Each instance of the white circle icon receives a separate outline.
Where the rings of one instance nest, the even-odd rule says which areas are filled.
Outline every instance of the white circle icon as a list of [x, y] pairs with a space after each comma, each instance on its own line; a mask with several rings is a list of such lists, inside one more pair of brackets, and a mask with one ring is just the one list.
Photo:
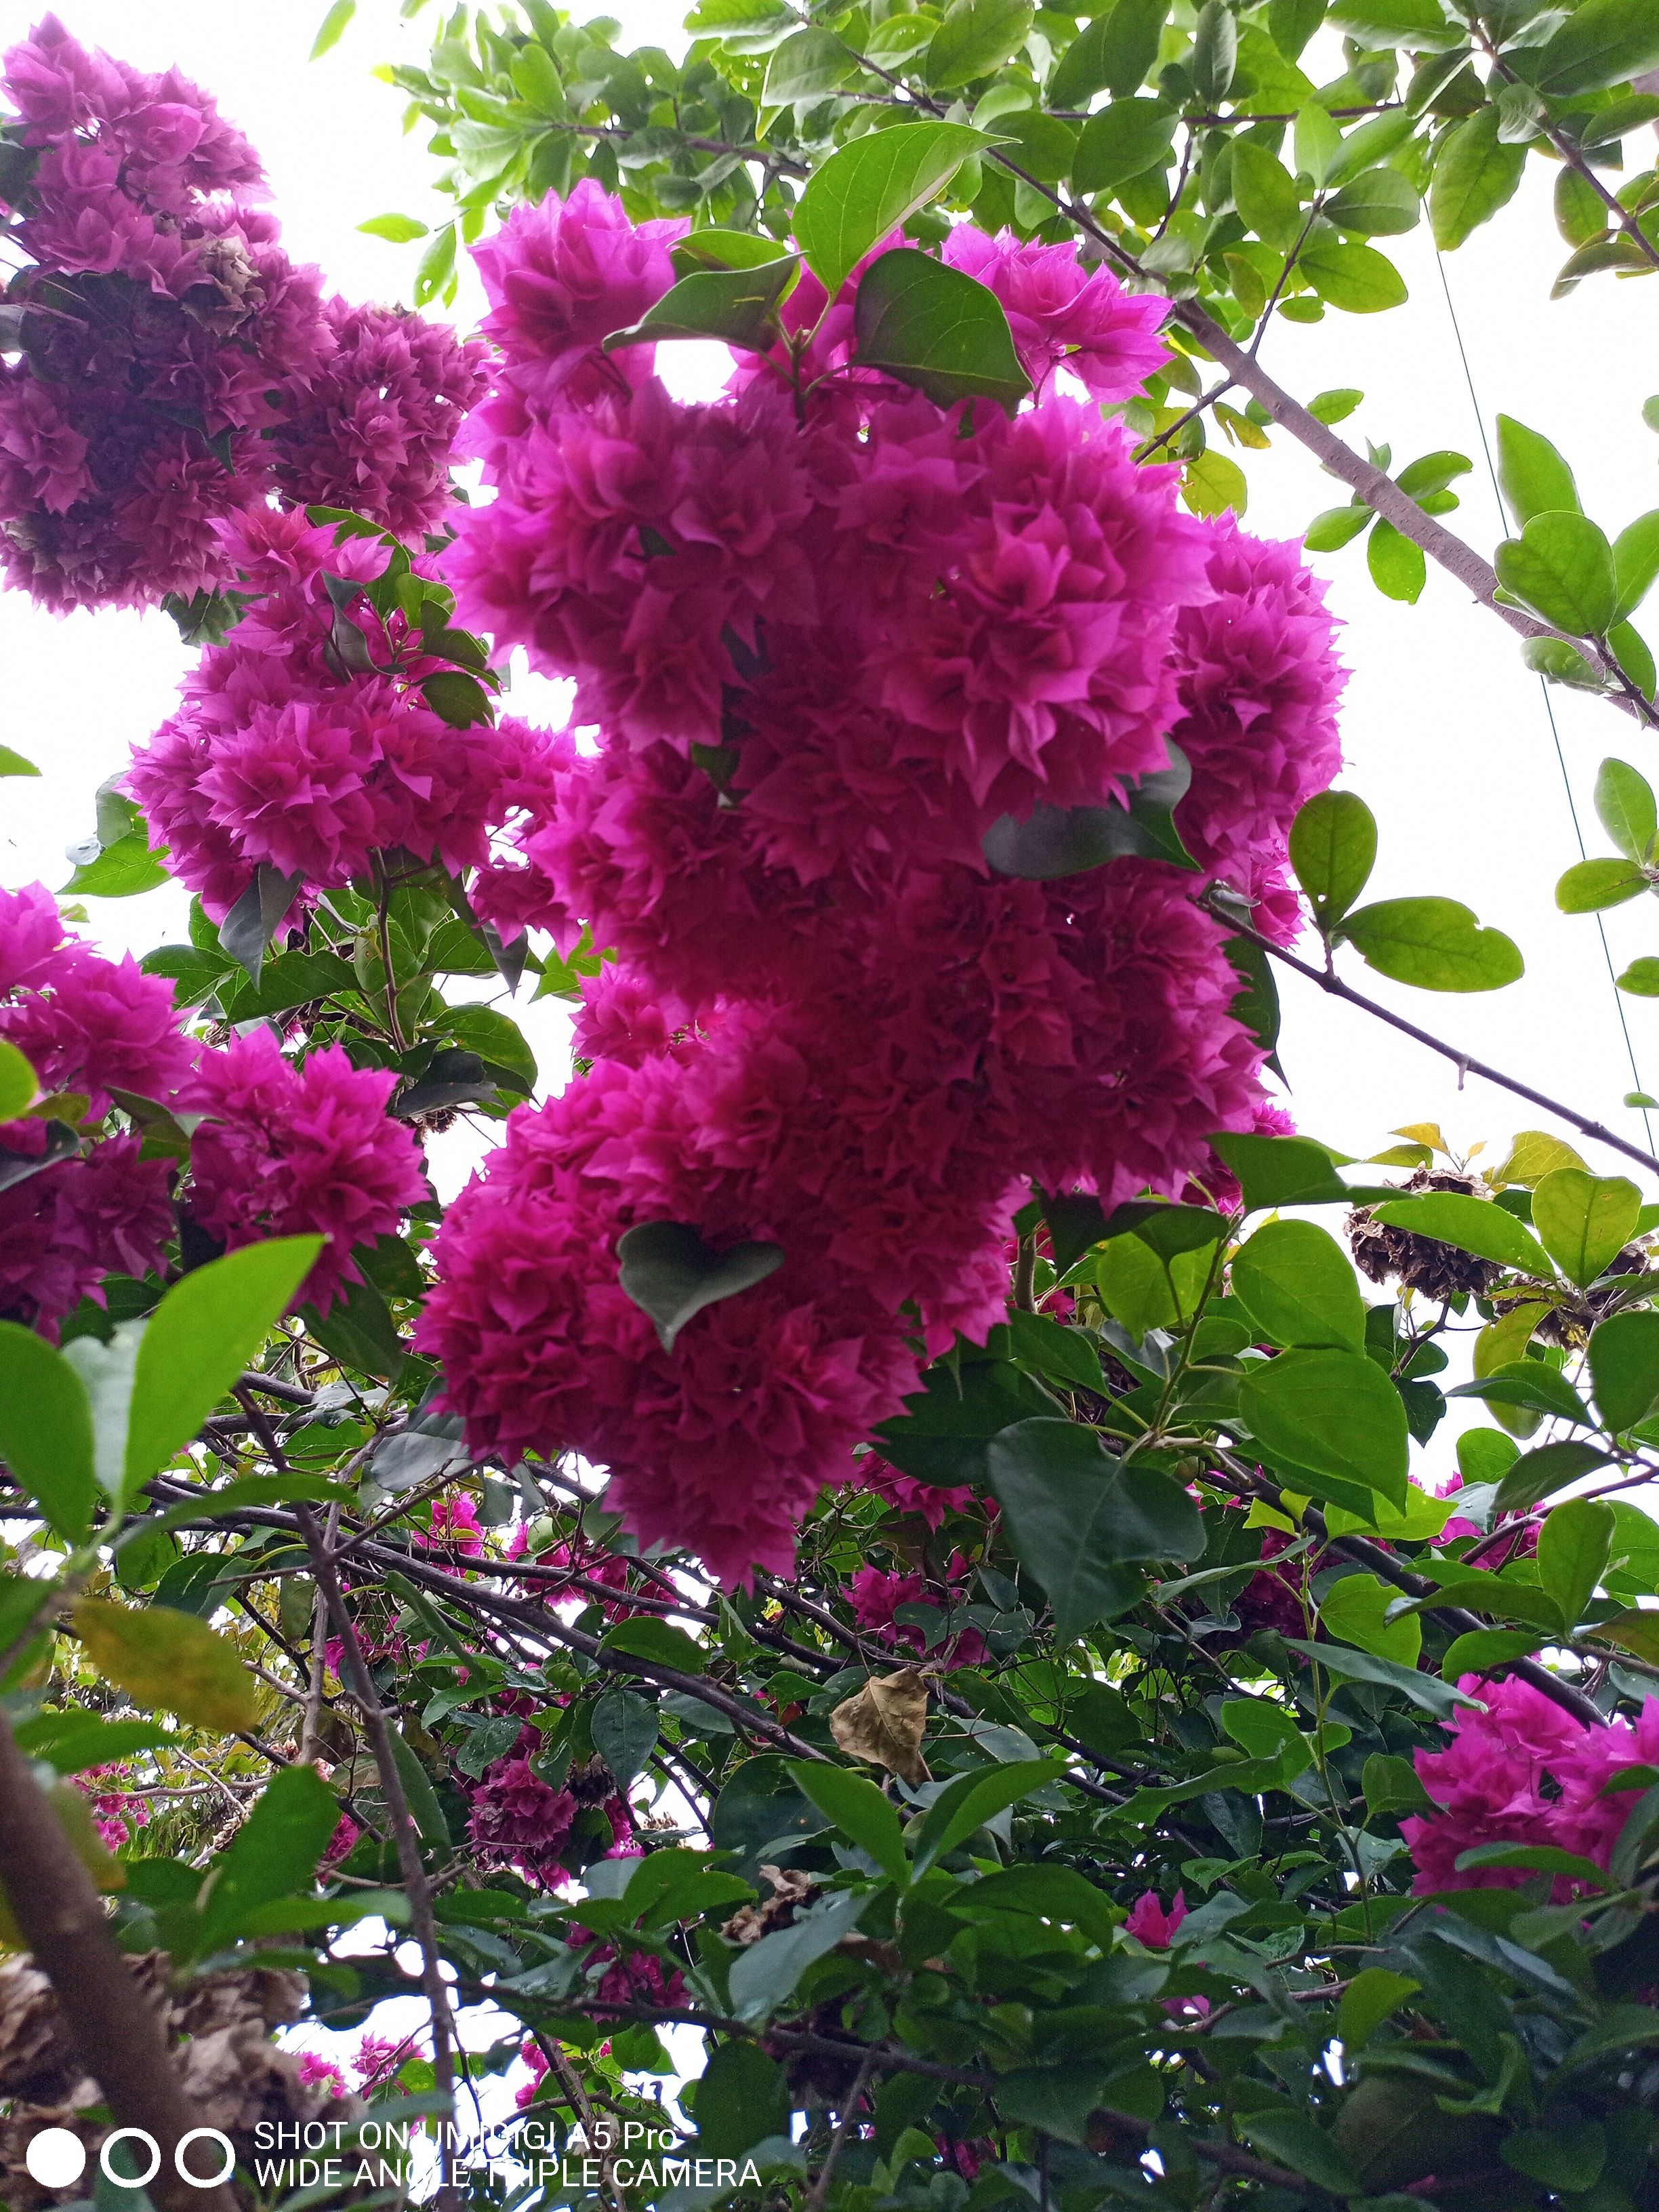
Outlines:
[[[197, 2127], [186, 2130], [179, 2138], [174, 2154], [175, 2170], [188, 2182], [199, 2188], [212, 2188], [224, 2184], [234, 2170], [236, 2160], [234, 2148], [228, 2137], [221, 2130], [206, 2127]], [[204, 2180], [185, 2165], [185, 2154], [187, 2148], [200, 2140], [217, 2145], [222, 2154], [222, 2163], [217, 2173]]]
[[43, 2130], [30, 2140], [25, 2152], [25, 2166], [29, 2177], [44, 2188], [60, 2189], [74, 2184], [82, 2176], [87, 2163], [87, 2149], [81, 2139], [70, 2130], [55, 2127]]
[[[100, 2152], [100, 2165], [105, 2179], [119, 2187], [133, 2189], [145, 2187], [160, 2169], [161, 2152], [155, 2138], [145, 2130], [134, 2127], [121, 2127], [112, 2131], [106, 2138]], [[150, 2163], [143, 2175], [129, 2176], [117, 2173], [111, 2162], [111, 2154], [117, 2143], [131, 2139], [148, 2148]]]

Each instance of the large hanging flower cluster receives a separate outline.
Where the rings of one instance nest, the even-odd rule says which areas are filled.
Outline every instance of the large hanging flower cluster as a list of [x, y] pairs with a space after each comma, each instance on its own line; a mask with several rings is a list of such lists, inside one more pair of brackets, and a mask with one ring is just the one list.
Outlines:
[[[1295, 554], [1181, 514], [1170, 468], [1142, 467], [1097, 407], [1053, 392], [1013, 418], [982, 403], [945, 409], [891, 379], [851, 367], [853, 289], [830, 309], [809, 274], [784, 305], [785, 343], [747, 359], [716, 404], [676, 404], [644, 349], [599, 349], [671, 286], [673, 225], [633, 228], [591, 183], [515, 216], [480, 256], [501, 361], [495, 391], [466, 432], [498, 496], [467, 518], [447, 568], [465, 613], [577, 687], [576, 721], [599, 726], [598, 754], [566, 761], [473, 902], [507, 937], [534, 923], [569, 947], [584, 922], [620, 956], [578, 1024], [591, 1074], [539, 1111], [515, 1115], [504, 1147], [450, 1212], [422, 1333], [478, 1449], [578, 1449], [612, 1468], [612, 1496], [641, 1539], [690, 1543], [721, 1577], [788, 1565], [795, 1528], [819, 1486], [851, 1475], [851, 1447], [915, 1389], [919, 1358], [984, 1334], [1004, 1313], [1007, 1224], [1027, 1185], [1096, 1190], [1107, 1204], [1204, 1172], [1212, 1133], [1252, 1124], [1261, 1050], [1230, 1012], [1239, 984], [1189, 872], [1140, 857], [1054, 882], [992, 873], [981, 842], [1001, 816], [1114, 801], [1166, 761], [1170, 732], [1192, 748], [1191, 837], [1204, 868], [1270, 892], [1291, 813], [1337, 766], [1331, 623]], [[1098, 401], [1127, 398], [1157, 361], [1156, 310], [1061, 248], [1025, 249], [957, 233], [951, 257], [996, 284], [1036, 386], [1071, 370]], [[618, 1280], [617, 1241], [631, 1226], [689, 1224], [714, 1254], [757, 1243], [782, 1248], [776, 1271], [702, 1310], [666, 1350]]]
[[21, 358], [0, 371], [0, 545], [7, 579], [52, 608], [151, 603], [171, 592], [188, 597], [228, 580], [216, 522], [279, 489], [291, 500], [349, 505], [402, 532], [435, 528], [447, 504], [448, 441], [480, 388], [479, 349], [439, 325], [320, 300], [319, 272], [291, 263], [260, 198], [261, 168], [252, 148], [177, 70], [155, 76], [81, 46], [50, 15], [5, 58], [7, 204], [12, 240], [30, 258], [3, 297]]

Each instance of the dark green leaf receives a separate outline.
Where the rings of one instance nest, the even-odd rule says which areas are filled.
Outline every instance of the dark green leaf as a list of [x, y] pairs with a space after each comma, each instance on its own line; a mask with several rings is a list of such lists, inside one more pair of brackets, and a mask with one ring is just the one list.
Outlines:
[[1334, 1173], [1328, 1153], [1310, 1139], [1224, 1132], [1212, 1136], [1211, 1143], [1239, 1182], [1247, 1211], [1258, 1211], [1291, 1204], [1346, 1202], [1350, 1194]]
[[792, 1763], [788, 1770], [801, 1790], [849, 1840], [860, 1847], [894, 1880], [907, 1885], [910, 1875], [899, 1813], [875, 1784], [864, 1776], [818, 1761]]
[[1603, 1502], [1578, 1498], [1558, 1504], [1545, 1518], [1538, 1540], [1537, 1563], [1540, 1586], [1559, 1607], [1564, 1628], [1570, 1632], [1581, 1619], [1608, 1561], [1615, 1525], [1612, 1509]]
[[265, 952], [271, 938], [289, 911], [303, 879], [298, 875], [288, 875], [263, 862], [246, 891], [238, 898], [218, 928], [218, 942], [221, 949], [246, 970], [256, 989], [260, 981]]
[[1659, 1396], [1659, 1313], [1650, 1310], [1615, 1314], [1601, 1322], [1593, 1330], [1588, 1345], [1588, 1360], [1596, 1404], [1607, 1427], [1615, 1433], [1626, 1432], [1650, 1416]]
[[920, 389], [941, 407], [970, 397], [988, 397], [1011, 409], [1031, 389], [1019, 361], [1004, 308], [989, 289], [973, 278], [921, 251], [904, 247], [884, 254], [872, 264], [860, 281], [855, 301], [856, 364], [879, 368]]
[[79, 1542], [88, 1530], [96, 1495], [92, 1412], [85, 1386], [70, 1363], [40, 1336], [13, 1322], [0, 1321], [0, 1453], [18, 1486], [38, 1504], [51, 1526], [70, 1542]]
[[808, 26], [785, 40], [770, 58], [760, 100], [763, 107], [778, 107], [796, 100], [815, 100], [833, 91], [854, 72], [859, 64], [845, 42], [829, 30]]
[[1458, 902], [1439, 896], [1380, 901], [1349, 915], [1340, 925], [1340, 936], [1354, 945], [1370, 966], [1397, 981], [1426, 989], [1450, 992], [1475, 992], [1499, 988], [1518, 979], [1525, 970], [1522, 956], [1511, 939], [1497, 929], [1480, 927], [1474, 912]]
[[[1502, 1478], [1494, 1504], [1494, 1515], [1527, 1511], [1553, 1492], [1610, 1462], [1608, 1454], [1593, 1446], [1571, 1438], [1539, 1447], [1521, 1455]], [[1643, 1316], [1659, 1322], [1659, 1316]]]
[[1104, 89], [1118, 99], [1137, 92], [1155, 64], [1163, 28], [1169, 13], [1169, 0], [1115, 0], [1115, 5], [1085, 26], [1059, 62], [1048, 88], [1048, 104], [1054, 110], [1082, 109], [1095, 93]]
[[789, 2096], [781, 2066], [751, 2042], [732, 2037], [716, 2047], [696, 2087], [696, 2154], [736, 2160], [768, 2136], [788, 2132]]
[[839, 1892], [798, 1917], [792, 1924], [764, 1936], [744, 1950], [732, 1966], [729, 1984], [732, 2008], [738, 2018], [752, 2026], [760, 2024], [791, 1995], [809, 1966], [836, 1947], [854, 1928], [871, 1899], [871, 1893]]
[[1655, 0], [1583, 0], [1547, 43], [1537, 60], [1534, 81], [1540, 91], [1553, 98], [1569, 98], [1632, 80], [1659, 64], [1659, 6]]
[[686, 1674], [701, 1674], [707, 1663], [707, 1656], [686, 1631], [659, 1619], [642, 1617], [617, 1623], [601, 1638], [601, 1649], [647, 1660]]
[[1486, 105], [1456, 125], [1437, 150], [1429, 196], [1430, 219], [1435, 243], [1443, 252], [1455, 249], [1509, 201], [1517, 189], [1526, 161], [1526, 147], [1501, 141], [1498, 136], [1500, 117], [1495, 106]]
[[914, 1877], [919, 1882], [930, 1867], [960, 1845], [996, 1814], [1054, 1780], [1065, 1771], [1063, 1760], [1019, 1760], [963, 1774], [949, 1783], [917, 1825], [914, 1835]]
[[1261, 1227], [1232, 1255], [1231, 1286], [1270, 1342], [1290, 1347], [1336, 1347], [1364, 1352], [1365, 1316], [1352, 1262], [1329, 1234], [1309, 1222], [1279, 1221]]
[[1071, 179], [1076, 190], [1085, 194], [1103, 191], [1166, 162], [1178, 118], [1175, 110], [1149, 97], [1119, 99], [1091, 117], [1081, 131]]
[[1403, 1510], [1407, 1490], [1408, 1430], [1404, 1407], [1388, 1376], [1369, 1357], [1341, 1350], [1290, 1351], [1270, 1361], [1255, 1363], [1246, 1370], [1240, 1387], [1240, 1416], [1267, 1452], [1285, 1456], [1297, 1466], [1376, 1491]]
[[1255, 2148], [1308, 2178], [1321, 2188], [1345, 2197], [1358, 2193], [1363, 2186], [1353, 2167], [1329, 2135], [1306, 2114], [1288, 2111], [1263, 2111], [1240, 2115], [1237, 2131]]
[[272, 1900], [308, 1892], [315, 1867], [333, 1835], [342, 1811], [338, 1802], [310, 1765], [296, 1765], [280, 1770], [273, 1778], [218, 1869], [207, 1897], [201, 1933], [202, 1948], [211, 1948], [237, 1932], [249, 1913]]
[[1236, 17], [1225, 0], [1204, 0], [1198, 12], [1193, 49], [1187, 65], [1199, 98], [1209, 106], [1218, 106], [1226, 96], [1233, 80], [1237, 62], [1238, 33]]
[[833, 301], [854, 266], [878, 242], [942, 190], [963, 161], [989, 143], [987, 134], [952, 122], [925, 122], [871, 132], [841, 147], [819, 167], [806, 185], [795, 211], [793, 231], [798, 244]]
[[1457, 1708], [1478, 1709], [1480, 1701], [1441, 1680], [1369, 1653], [1340, 1646], [1285, 1638], [1286, 1648], [1323, 1665], [1330, 1674], [1342, 1679], [1369, 1682], [1402, 1694], [1437, 1717], [1445, 1719]]
[[591, 1724], [593, 1745], [624, 1798], [635, 1777], [641, 1771], [657, 1742], [659, 1728], [656, 1708], [635, 1693], [624, 1689], [611, 1689], [603, 1693], [593, 1708]]
[[1449, 22], [1437, 0], [1334, 0], [1326, 18], [1369, 51], [1396, 46], [1419, 53], [1455, 47], [1468, 36], [1462, 26]]
[[494, 709], [489, 695], [475, 677], [452, 667], [422, 678], [419, 688], [427, 704], [444, 722], [459, 730], [494, 722]]
[[653, 1320], [664, 1350], [671, 1352], [679, 1330], [703, 1307], [750, 1289], [784, 1265], [783, 1248], [763, 1243], [744, 1243], [716, 1252], [690, 1224], [662, 1221], [639, 1224], [624, 1233], [618, 1243], [619, 1278], [623, 1292]]
[[927, 48], [923, 66], [929, 83], [938, 90], [952, 90], [989, 74], [1021, 49], [1030, 31], [1034, 11], [1031, 0], [951, 0]]

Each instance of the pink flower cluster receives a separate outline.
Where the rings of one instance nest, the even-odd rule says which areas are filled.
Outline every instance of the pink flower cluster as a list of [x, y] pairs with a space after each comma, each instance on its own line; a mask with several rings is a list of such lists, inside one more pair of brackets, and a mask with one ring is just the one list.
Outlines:
[[103, 1844], [112, 1852], [124, 1849], [131, 1840], [132, 1831], [148, 1826], [150, 1815], [148, 1799], [127, 1787], [133, 1778], [130, 1766], [118, 1763], [86, 1770], [72, 1778], [75, 1788], [89, 1801], [94, 1823]]
[[[196, 1050], [177, 1029], [169, 984], [144, 975], [130, 958], [113, 964], [66, 934], [55, 900], [44, 884], [0, 894], [0, 1036], [25, 1054], [44, 1093], [70, 1123], [103, 1124], [115, 1090], [173, 1104], [190, 1079]], [[165, 1159], [143, 1158], [136, 1135], [103, 1133], [68, 1153], [61, 1150], [62, 1125], [40, 1113], [0, 1124], [0, 1315], [54, 1333], [56, 1324], [86, 1297], [103, 1302], [103, 1279], [112, 1272], [141, 1277], [159, 1266], [173, 1225], [170, 1167]]]
[[[611, 1467], [615, 1498], [639, 1539], [689, 1544], [722, 1579], [790, 1564], [794, 1530], [821, 1485], [848, 1479], [851, 1448], [914, 1389], [918, 1361], [1002, 1317], [1007, 1223], [1030, 1179], [1119, 1199], [1182, 1188], [1218, 1130], [1252, 1126], [1260, 1052], [1230, 1013], [1238, 985], [1189, 875], [1148, 860], [1046, 884], [988, 874], [980, 841], [1001, 815], [1109, 800], [1156, 768], [1183, 715], [1199, 730], [1200, 828], [1264, 877], [1297, 797], [1334, 768], [1332, 629], [1291, 549], [1262, 548], [1181, 514], [1171, 469], [1141, 467], [1097, 406], [1053, 395], [1013, 418], [987, 404], [948, 409], [848, 362], [854, 285], [831, 307], [808, 365], [824, 377], [797, 402], [777, 360], [748, 358], [718, 404], [678, 405], [653, 374], [648, 349], [599, 350], [672, 283], [671, 228], [630, 228], [619, 206], [590, 184], [517, 212], [480, 256], [501, 365], [466, 434], [498, 496], [466, 516], [447, 568], [465, 614], [578, 687], [574, 721], [600, 727], [598, 755], [568, 759], [473, 896], [506, 937], [538, 925], [568, 948], [584, 922], [620, 959], [589, 992], [576, 1042], [593, 1073], [539, 1112], [515, 1115], [504, 1147], [450, 1212], [422, 1332], [477, 1449], [580, 1452]], [[955, 234], [951, 253], [994, 276], [1040, 385], [1059, 367], [1100, 396], [1126, 397], [1158, 359], [1157, 312], [1061, 248], [1024, 248]], [[617, 1280], [618, 1237], [653, 1219], [693, 1224], [712, 1249], [769, 1242], [787, 1256], [766, 1280], [700, 1311], [667, 1353]], [[824, 302], [805, 276], [784, 311], [805, 332]]]
[[[388, 550], [382, 541], [309, 524], [303, 514], [260, 508], [245, 514], [218, 533], [228, 568], [252, 603], [224, 645], [207, 649], [183, 684], [180, 708], [133, 757], [126, 785], [146, 814], [155, 844], [169, 848], [169, 872], [200, 895], [210, 916], [221, 921], [263, 864], [319, 887], [339, 886], [370, 872], [374, 854], [399, 848], [459, 873], [489, 859], [490, 832], [520, 806], [546, 799], [568, 741], [539, 735], [516, 720], [456, 730], [427, 704], [419, 684], [447, 668], [401, 611], [382, 620], [365, 595], [338, 616], [324, 577], [366, 584], [386, 570]], [[343, 664], [334, 637], [337, 618], [349, 624], [355, 668]]]
[[[452, 1212], [426, 1330], [477, 1443], [505, 1450], [574, 1446], [609, 1463], [639, 1536], [690, 1542], [720, 1576], [788, 1564], [794, 1526], [821, 1483], [846, 1476], [848, 1448], [911, 1386], [917, 1327], [933, 1352], [1000, 1317], [1003, 1236], [1018, 1173], [1115, 1199], [1181, 1182], [1212, 1130], [1250, 1121], [1257, 1053], [1228, 1013], [1237, 981], [1178, 871], [1139, 860], [1055, 884], [987, 878], [978, 841], [1001, 812], [1105, 800], [1155, 765], [1182, 706], [1177, 620], [1212, 599], [1216, 534], [1175, 511], [1169, 471], [1140, 470], [1094, 411], [1056, 398], [1019, 417], [940, 409], [881, 380], [825, 384], [798, 423], [789, 392], [757, 371], [717, 406], [677, 407], [633, 351], [612, 376], [594, 344], [671, 281], [668, 252], [590, 186], [515, 216], [483, 259], [505, 368], [468, 433], [501, 494], [465, 523], [452, 567], [465, 601], [548, 672], [577, 677], [577, 716], [605, 733], [597, 758], [570, 762], [519, 840], [524, 862], [487, 870], [475, 900], [507, 933], [535, 921], [567, 945], [586, 921], [623, 963], [591, 991], [579, 1045], [595, 1073], [538, 1116], [517, 1116], [504, 1151]], [[712, 1245], [773, 1241], [788, 1260], [766, 1283], [701, 1314], [667, 1356], [615, 1280], [616, 1240], [635, 1220], [692, 1221]], [[1098, 329], [1117, 289], [1101, 273], [1076, 289]], [[1257, 708], [1281, 754], [1310, 741]], [[1332, 684], [1328, 622], [1313, 653]]]
[[0, 556], [8, 578], [50, 607], [145, 604], [227, 580], [217, 521], [279, 489], [294, 500], [332, 502], [349, 489], [354, 504], [399, 531], [433, 528], [447, 504], [447, 445], [477, 383], [477, 353], [446, 330], [320, 300], [319, 272], [289, 261], [274, 217], [258, 204], [262, 173], [253, 149], [204, 94], [174, 71], [153, 76], [81, 47], [50, 15], [5, 57], [3, 85], [22, 147], [36, 154], [10, 207], [12, 238], [30, 259], [7, 287], [7, 305], [22, 310], [22, 356], [0, 371]]
[[927, 1650], [927, 1632], [921, 1623], [896, 1620], [897, 1608], [906, 1605], [932, 1606], [945, 1613], [959, 1613], [969, 1601], [964, 1585], [971, 1570], [958, 1553], [947, 1563], [945, 1587], [922, 1573], [890, 1573], [872, 1565], [857, 1571], [848, 1585], [848, 1595], [857, 1626], [886, 1644], [927, 1655], [932, 1662], [949, 1668], [978, 1665], [988, 1654], [984, 1638], [977, 1628], [964, 1627]]
[[[1459, 1687], [1480, 1699], [1486, 1710], [1458, 1709], [1445, 1750], [1416, 1753], [1417, 1775], [1439, 1810], [1401, 1820], [1401, 1827], [1417, 1869], [1413, 1892], [1421, 1894], [1473, 1887], [1521, 1887], [1533, 1876], [1521, 1869], [1458, 1869], [1457, 1857], [1479, 1844], [1555, 1845], [1606, 1868], [1635, 1796], [1618, 1790], [1604, 1794], [1624, 1770], [1659, 1761], [1659, 1698], [1648, 1699], [1635, 1725], [1622, 1718], [1586, 1727], [1523, 1680], [1465, 1676]], [[1557, 1877], [1556, 1902], [1566, 1902], [1577, 1892], [1570, 1877]]]
[[519, 1751], [489, 1768], [473, 1794], [468, 1833], [477, 1863], [482, 1868], [514, 1868], [539, 1887], [555, 1887], [568, 1877], [562, 1856], [577, 1814], [577, 1802], [569, 1789], [555, 1789], [534, 1773], [528, 1756]]

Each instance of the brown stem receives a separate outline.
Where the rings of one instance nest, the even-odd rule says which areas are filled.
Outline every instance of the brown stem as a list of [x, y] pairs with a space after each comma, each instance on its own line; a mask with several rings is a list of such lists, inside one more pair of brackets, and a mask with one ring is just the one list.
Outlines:
[[1356, 991], [1334, 974], [1304, 961], [1248, 927], [1238, 925], [1231, 915], [1222, 915], [1231, 929], [1256, 945], [1273, 960], [1288, 968], [1326, 993], [1372, 1016], [1456, 1066], [1462, 1073], [1472, 1073], [1567, 1122], [1583, 1135], [1605, 1146], [1658, 1175], [1659, 1159], [1568, 1105], [1502, 1072], [1431, 1034]]
[[398, 1766], [390, 1720], [369, 1672], [323, 1532], [309, 1506], [299, 1505], [295, 1513], [312, 1558], [313, 1575], [341, 1643], [348, 1685], [368, 1725], [381, 1789], [391, 1819], [401, 1874], [410, 1902], [411, 1924], [422, 1957], [422, 1982], [430, 2013], [434, 2088], [447, 2107], [440, 2117], [441, 2185], [434, 2201], [441, 2212], [458, 2212], [461, 2198], [453, 2185], [449, 2131], [453, 2118], [453, 2069], [448, 1992], [442, 1976], [430, 1885], [422, 1862], [418, 1838]]
[[226, 2188], [203, 2189], [179, 2177], [173, 2159], [180, 2138], [201, 2123], [183, 2092], [167, 2048], [162, 2020], [133, 1978], [111, 1934], [101, 1900], [0, 1711], [0, 1882], [35, 1961], [51, 1983], [71, 2043], [120, 2125], [141, 2130], [155, 2139], [161, 2160], [148, 2193], [162, 2212], [235, 2212], [234, 2199]]
[[[315, 1583], [309, 1674], [303, 1722], [297, 1756], [301, 1763], [313, 1763], [319, 1755], [321, 1717], [324, 1698], [326, 1633], [329, 1617], [328, 1600], [320, 1582]], [[326, 1548], [331, 1554], [337, 1539], [340, 1510], [337, 1504], [329, 1507], [325, 1540]]]

